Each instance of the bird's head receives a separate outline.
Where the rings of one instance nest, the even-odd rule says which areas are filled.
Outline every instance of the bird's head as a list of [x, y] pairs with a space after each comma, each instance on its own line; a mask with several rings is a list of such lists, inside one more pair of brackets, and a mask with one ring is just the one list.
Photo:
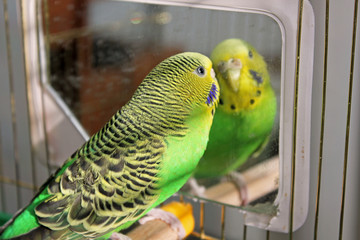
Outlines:
[[219, 100], [219, 94], [220, 92], [219, 85], [216, 79], [211, 60], [207, 57], [199, 53], [191, 52], [185, 52], [170, 57], [166, 59], [159, 64], [149, 73], [140, 86], [136, 95], [140, 96], [147, 104], [152, 103], [152, 107], [156, 109], [165, 108], [169, 111], [173, 112], [177, 111], [189, 113], [196, 109], [208, 111], [214, 113], [214, 110]]
[[221, 90], [220, 107], [228, 112], [233, 112], [237, 113], [246, 110], [253, 109], [260, 102], [264, 88], [270, 86], [270, 80], [266, 64], [261, 55], [248, 43], [240, 39], [227, 39], [217, 45], [212, 52], [211, 56], [216, 74]]

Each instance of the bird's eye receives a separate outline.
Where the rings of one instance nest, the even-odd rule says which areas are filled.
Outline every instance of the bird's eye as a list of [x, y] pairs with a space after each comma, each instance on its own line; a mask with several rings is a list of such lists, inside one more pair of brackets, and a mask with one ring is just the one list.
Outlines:
[[217, 67], [220, 72], [223, 72], [225, 67], [225, 62], [222, 61], [218, 63]]
[[250, 50], [248, 54], [250, 58], [253, 58], [253, 52]]
[[205, 68], [203, 66], [199, 66], [195, 71], [196, 74], [201, 77], [204, 77], [206, 72]]

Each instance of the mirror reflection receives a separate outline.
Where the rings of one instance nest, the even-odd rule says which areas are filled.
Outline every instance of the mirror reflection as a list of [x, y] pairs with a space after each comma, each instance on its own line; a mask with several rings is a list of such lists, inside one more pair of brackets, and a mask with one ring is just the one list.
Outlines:
[[90, 135], [98, 131], [118, 109], [128, 101], [137, 87], [154, 66], [166, 58], [179, 52], [192, 51], [203, 53], [211, 58], [221, 88], [220, 102], [216, 111], [207, 149], [192, 178], [182, 189], [182, 193], [238, 207], [248, 205], [272, 203], [276, 197], [278, 185], [279, 165], [278, 153], [281, 58], [282, 36], [278, 24], [269, 16], [253, 13], [210, 10], [196, 8], [112, 1], [88, 0], [76, 1], [48, 1], [48, 15], [44, 13], [44, 23], [50, 48], [50, 73], [49, 84], [58, 93]]

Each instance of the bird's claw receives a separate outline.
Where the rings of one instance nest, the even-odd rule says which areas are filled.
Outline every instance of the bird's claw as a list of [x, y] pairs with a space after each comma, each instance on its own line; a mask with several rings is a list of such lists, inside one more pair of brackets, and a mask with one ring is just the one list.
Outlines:
[[109, 239], [112, 240], [132, 240], [131, 238], [123, 234], [114, 232]]
[[197, 196], [202, 198], [206, 198], [206, 193], [205, 195], [206, 188], [203, 186], [198, 184], [197, 180], [193, 177], [191, 177], [188, 181], [187, 183], [190, 188], [189, 193], [195, 196]]
[[240, 196], [241, 202], [240, 206], [244, 206], [248, 204], [249, 197], [248, 196], [248, 190], [246, 181], [241, 173], [232, 171], [234, 172], [229, 173], [227, 177], [232, 182], [237, 186]]

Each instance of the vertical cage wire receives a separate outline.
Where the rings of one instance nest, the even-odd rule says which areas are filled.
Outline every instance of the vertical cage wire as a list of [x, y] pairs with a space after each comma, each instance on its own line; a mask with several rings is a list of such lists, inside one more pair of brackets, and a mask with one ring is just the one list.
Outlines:
[[200, 203], [200, 218], [199, 222], [200, 232], [200, 238], [203, 239], [205, 238], [204, 223], [204, 214], [205, 216], [204, 209], [204, 203], [202, 200]]
[[0, 189], [1, 205], [1, 209], [3, 212], [6, 208], [5, 203], [5, 196], [4, 185], [3, 187], [4, 182], [2, 178], [3, 178], [3, 165], [2, 152], [1, 129], [0, 127], [0, 178]]
[[221, 208], [221, 233], [220, 237], [221, 235], [221, 240], [225, 240], [225, 212], [226, 208], [225, 210], [225, 205], [222, 205]]
[[344, 217], [345, 201], [346, 185], [347, 173], [348, 157], [349, 141], [350, 129], [351, 117], [352, 95], [353, 80], [354, 70], [355, 57], [356, 41], [357, 27], [358, 5], [358, 0], [354, 0], [354, 8], [352, 36], [351, 57], [350, 62], [349, 83], [347, 107], [346, 130], [345, 142], [344, 157], [343, 173], [342, 186], [342, 190], [340, 215], [339, 238], [341, 240], [343, 235], [343, 225]]
[[299, 79], [300, 61], [301, 38], [302, 24], [302, 20], [303, 6], [304, 2], [303, 0], [299, 0], [298, 9], [297, 39], [296, 40], [297, 45], [296, 50], [295, 81], [293, 111], [293, 123], [292, 150], [291, 181], [290, 207], [289, 228], [289, 239], [292, 240], [293, 238], [293, 230], [294, 208], [295, 181], [296, 159], [296, 153], [297, 149], [296, 148], [297, 126], [298, 104]]
[[27, 31], [25, 30], [29, 28], [25, 19], [26, 19], [24, 15], [24, 5], [23, 1], [20, 1], [20, 11], [22, 26], [22, 31], [24, 38], [22, 39], [22, 43], [24, 51], [24, 55], [25, 77], [25, 81], [27, 108], [28, 108], [27, 115], [27, 120], [29, 124], [29, 134], [28, 134], [30, 146], [30, 154], [31, 168], [32, 182], [32, 186], [33, 194], [35, 195], [38, 190], [38, 186], [36, 177], [37, 175], [36, 167], [35, 162], [35, 151], [33, 145], [34, 145], [32, 141], [32, 127], [32, 122], [30, 114], [31, 102], [32, 97], [31, 95], [31, 91], [29, 91], [30, 81], [30, 72], [29, 67], [27, 63], [28, 62], [27, 57], [26, 50], [27, 46], [25, 43], [28, 38]]
[[[50, 54], [49, 31], [49, 17], [48, 0], [36, 0], [37, 5], [36, 9], [37, 13], [37, 26], [38, 34], [42, 33], [40, 32], [41, 25], [41, 20], [44, 19], [45, 49], [45, 57], [46, 55], [45, 63], [46, 77], [49, 78], [50, 76]], [[49, 146], [47, 131], [46, 132], [47, 126], [45, 104], [44, 98], [45, 90], [44, 92], [45, 86], [45, 79], [41, 79], [40, 83], [41, 91], [42, 116], [43, 120], [43, 127], [44, 137], [45, 149], [46, 163], [49, 176], [51, 173], [50, 159]], [[38, 55], [40, 61], [41, 59], [40, 48], [38, 48]], [[44, 74], [39, 74], [42, 76]], [[40, 47], [40, 43], [39, 45], [38, 47]], [[40, 6], [43, 5], [43, 9], [42, 6]], [[40, 37], [37, 38], [40, 39]]]
[[247, 225], [244, 224], [243, 229], [243, 240], [246, 240], [247, 236]]
[[15, 109], [14, 86], [14, 81], [12, 69], [13, 69], [12, 63], [11, 48], [10, 36], [9, 19], [8, 5], [7, 0], [3, 0], [4, 16], [5, 20], [5, 24], [6, 36], [5, 36], [7, 51], [7, 56], [9, 76], [10, 101], [11, 103], [11, 110], [12, 132], [13, 136], [14, 156], [14, 163], [16, 183], [15, 186], [16, 186], [17, 204], [17, 208], [21, 208], [21, 195], [20, 188], [19, 184], [17, 184], [19, 181], [19, 159], [18, 150], [19, 152], [18, 145], [17, 130], [16, 123], [17, 125]]
[[[19, 24], [20, 26], [19, 31], [21, 36], [20, 41], [22, 53], [22, 57], [21, 59], [24, 72], [23, 79], [24, 88], [25, 92], [24, 93], [25, 95], [24, 102], [20, 103], [25, 105], [25, 116], [23, 116], [26, 120], [29, 125], [28, 131], [21, 136], [26, 136], [27, 140], [29, 144], [29, 157], [31, 169], [31, 174], [30, 174], [32, 181], [31, 183], [23, 182], [27, 185], [30, 185], [26, 188], [31, 189], [33, 194], [35, 194], [37, 190], [35, 183], [36, 173], [34, 166], [35, 162], [34, 155], [34, 151], [31, 136], [31, 129], [30, 114], [29, 107], [30, 107], [28, 91], [28, 70], [26, 62], [26, 47], [25, 40], [27, 36], [25, 29], [25, 21], [23, 7], [23, 1], [17, 0], [16, 2], [16, 6], [19, 11]], [[18, 162], [19, 166], [22, 166], [21, 159], [18, 155]], [[20, 140], [16, 143], [20, 145]], [[17, 123], [18, 126], [21, 123]], [[19, 152], [16, 154], [20, 154]], [[19, 117], [16, 118], [19, 119]], [[22, 130], [17, 130], [20, 131]]]
[[329, 19], [329, 0], [326, 0], [325, 13], [325, 25], [324, 42], [323, 75], [322, 98], [321, 122], [320, 131], [320, 141], [319, 152], [318, 169], [317, 184], [317, 188], [315, 206], [315, 211], [314, 234], [314, 240], [317, 240], [318, 226], [319, 215], [320, 199], [321, 183], [321, 179], [323, 160], [324, 135], [325, 121], [326, 100], [327, 78], [328, 56], [328, 47]]
[[[4, 172], [3, 167], [4, 167], [3, 158], [3, 149], [2, 134], [2, 130], [0, 127], [0, 174], [1, 176], [0, 181], [0, 185], [1, 203], [1, 209], [3, 212], [6, 208], [5, 199], [5, 193], [3, 177]], [[0, 4], [0, 10], [3, 10], [2, 12], [0, 12], [2, 15], [4, 12], [3, 6], [4, 8], [4, 4], [2, 4], [2, 8]], [[5, 17], [0, 15], [1, 19], [5, 19]], [[0, 123], [1, 125], [1, 120]]]

